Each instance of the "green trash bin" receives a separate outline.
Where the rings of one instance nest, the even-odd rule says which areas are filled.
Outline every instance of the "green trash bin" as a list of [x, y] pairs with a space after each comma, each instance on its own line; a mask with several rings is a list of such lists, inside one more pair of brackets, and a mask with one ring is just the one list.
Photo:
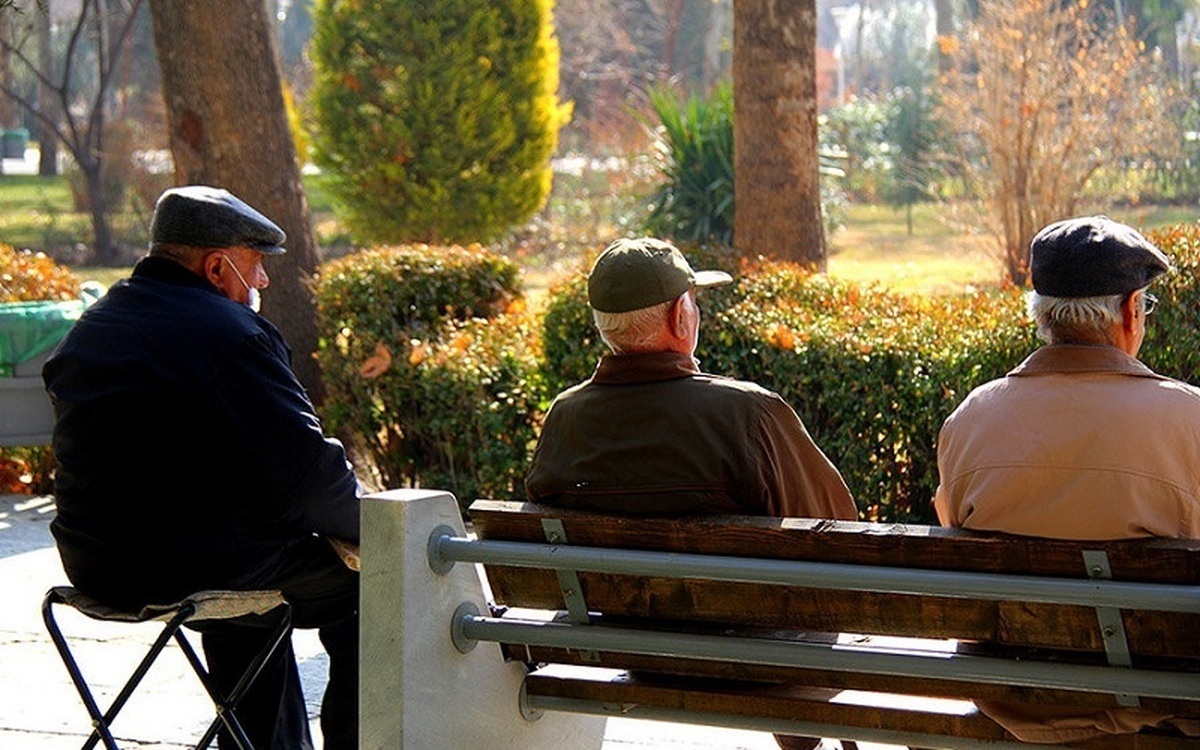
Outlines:
[[85, 309], [84, 300], [55, 302], [28, 302], [0, 304], [0, 446], [42, 445], [49, 442], [53, 424], [53, 413], [40, 376], [41, 366], [55, 346], [66, 334]]
[[11, 130], [5, 130], [0, 138], [0, 148], [3, 158], [14, 159], [24, 159], [26, 150], [29, 140], [29, 130], [22, 128], [18, 128]]

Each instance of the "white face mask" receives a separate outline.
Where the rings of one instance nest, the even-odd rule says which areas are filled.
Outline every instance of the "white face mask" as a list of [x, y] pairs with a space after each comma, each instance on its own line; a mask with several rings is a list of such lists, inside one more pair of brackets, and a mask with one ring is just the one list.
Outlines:
[[253, 312], [258, 313], [261, 307], [261, 295], [258, 288], [250, 286], [228, 256], [222, 254], [222, 257], [230, 266], [239, 280], [247, 290], [248, 294], [248, 298], [246, 304]]

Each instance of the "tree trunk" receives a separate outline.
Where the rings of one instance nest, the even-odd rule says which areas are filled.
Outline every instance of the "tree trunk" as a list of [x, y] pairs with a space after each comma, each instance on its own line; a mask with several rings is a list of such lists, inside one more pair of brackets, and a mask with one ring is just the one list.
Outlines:
[[[5, 45], [0, 45], [0, 84], [11, 87], [12, 80], [11, 51]], [[13, 119], [15, 103], [6, 96], [0, 93], [0, 137], [9, 125], [9, 121]], [[9, 16], [11, 12], [0, 7], [0, 40], [7, 39], [11, 33]], [[0, 175], [4, 174], [3, 159], [0, 155]]]
[[314, 354], [318, 338], [315, 301], [307, 285], [317, 267], [318, 257], [294, 146], [286, 118], [276, 44], [266, 0], [227, 0], [218, 4], [151, 0], [155, 43], [161, 69], [171, 145], [179, 184], [205, 184], [226, 188], [278, 223], [287, 235], [287, 254], [266, 262], [271, 285], [264, 295], [264, 314], [276, 323], [293, 349], [296, 375], [318, 405], [324, 393]]
[[[43, 7], [39, 5], [36, 11], [36, 18], [38, 42], [39, 67], [47, 80], [54, 80], [56, 76], [52, 44], [52, 24], [49, 6]], [[50, 126], [39, 120], [38, 125], [39, 160], [38, 174], [42, 176], [53, 176], [58, 174], [57, 162], [59, 139]], [[43, 81], [38, 86], [38, 108], [45, 118], [57, 123], [60, 119], [60, 110], [58, 94], [53, 86]]]
[[816, 34], [816, 0], [750, 0], [734, 3], [735, 197], [735, 246], [745, 255], [763, 254], [800, 262], [824, 271], [826, 258], [819, 189], [815, 56]]
[[101, 266], [114, 266], [117, 262], [117, 250], [113, 234], [104, 186], [102, 162], [94, 160], [77, 165], [83, 174], [94, 234], [94, 261]]

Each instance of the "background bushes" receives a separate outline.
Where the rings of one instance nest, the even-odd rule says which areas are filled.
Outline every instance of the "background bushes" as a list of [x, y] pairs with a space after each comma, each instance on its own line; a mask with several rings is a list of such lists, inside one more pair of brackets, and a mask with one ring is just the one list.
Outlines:
[[[80, 297], [81, 280], [68, 268], [57, 263], [42, 253], [33, 253], [27, 250], [18, 250], [0, 243], [0, 303], [12, 303], [74, 300]], [[55, 463], [50, 446], [23, 446], [19, 447], [0, 447], [0, 493], [23, 493], [44, 494], [52, 491]]]
[[368, 250], [330, 262], [323, 269], [315, 288], [322, 335], [318, 358], [328, 390], [324, 414], [330, 428], [368, 452], [387, 487], [427, 486], [451, 489], [465, 505], [477, 496], [508, 496], [516, 492], [534, 433], [535, 418], [542, 399], [537, 340], [525, 313], [515, 264], [480, 247], [410, 245]]
[[1195, 384], [1200, 384], [1200, 224], [1180, 224], [1148, 233], [1147, 237], [1170, 257], [1175, 270], [1159, 278], [1152, 286], [1153, 293], [1160, 298], [1161, 305], [1147, 320], [1147, 333], [1139, 358], [1160, 373]]
[[[390, 486], [422, 485], [448, 488], [465, 503], [478, 496], [522, 497], [521, 482], [545, 407], [556, 392], [589, 376], [604, 348], [590, 321], [583, 273], [551, 289], [542, 318], [535, 320], [522, 309], [515, 267], [481, 248], [431, 248], [419, 246], [371, 251], [330, 264], [320, 280], [318, 296], [326, 340], [320, 356], [330, 390], [328, 418], [341, 431], [361, 435]], [[735, 274], [735, 284], [698, 295], [704, 321], [697, 355], [706, 371], [757, 381], [786, 398], [848, 481], [864, 518], [887, 522], [937, 523], [930, 503], [937, 485], [936, 444], [942, 422], [972, 388], [1007, 372], [1041, 344], [1025, 317], [1023, 293], [1016, 289], [943, 297], [911, 296], [835, 280], [783, 263], [739, 259], [727, 247], [682, 247], [694, 267], [727, 269]], [[1174, 260], [1177, 270], [1153, 286], [1162, 303], [1151, 320], [1141, 357], [1159, 372], [1194, 383], [1200, 381], [1200, 228], [1190, 225], [1149, 234]], [[388, 361], [378, 375], [363, 365]]]

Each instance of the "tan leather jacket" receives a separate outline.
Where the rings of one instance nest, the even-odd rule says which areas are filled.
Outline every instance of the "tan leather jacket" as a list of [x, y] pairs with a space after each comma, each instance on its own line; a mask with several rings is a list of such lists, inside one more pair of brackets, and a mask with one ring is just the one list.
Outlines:
[[[940, 484], [934, 502], [942, 525], [1064, 539], [1100, 540], [1145, 537], [1200, 538], [1200, 389], [1162, 376], [1114, 347], [1057, 345], [1039, 349], [1004, 378], [985, 384], [971, 393], [944, 423], [938, 445]], [[1027, 742], [1069, 742], [1102, 735], [1127, 733], [1160, 723], [1174, 724], [1188, 735], [1200, 735], [1200, 723], [1134, 708], [1086, 709], [1063, 706], [1038, 706], [978, 701], [978, 709]]]
[[975, 389], [943, 424], [938, 444], [939, 488], [934, 502], [942, 525], [1066, 539], [1116, 539], [1142, 537], [1200, 538], [1200, 389], [1156, 374], [1136, 359], [1112, 347], [1059, 345], [1041, 348], [1003, 378]]

